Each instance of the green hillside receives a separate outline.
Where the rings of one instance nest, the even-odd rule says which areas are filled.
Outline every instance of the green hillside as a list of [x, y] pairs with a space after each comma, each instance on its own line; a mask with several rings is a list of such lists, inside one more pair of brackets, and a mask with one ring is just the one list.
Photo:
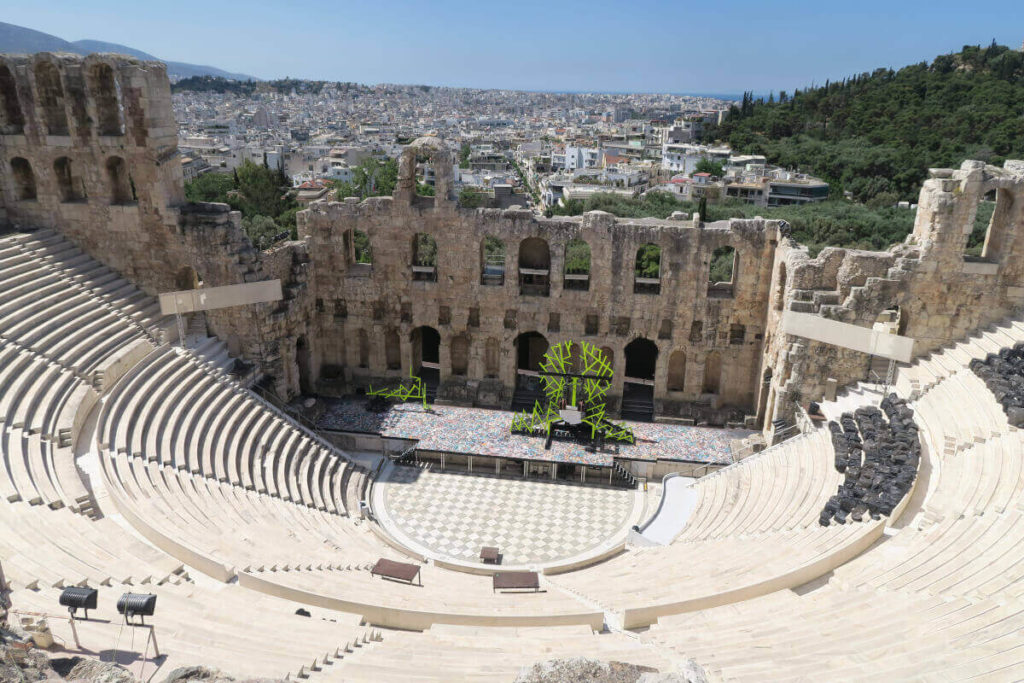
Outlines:
[[938, 56], [931, 62], [907, 66], [895, 71], [883, 68], [819, 87], [771, 95], [767, 100], [745, 95], [742, 104], [733, 107], [720, 127], [706, 130], [705, 138], [727, 140], [737, 151], [766, 154], [769, 162], [820, 175], [832, 184], [832, 197], [849, 190], [857, 200], [888, 206], [898, 200], [915, 200], [929, 167], [956, 167], [967, 157], [999, 164], [1006, 158], [1024, 158], [1024, 53], [994, 43], [988, 47], [965, 46], [959, 53]]

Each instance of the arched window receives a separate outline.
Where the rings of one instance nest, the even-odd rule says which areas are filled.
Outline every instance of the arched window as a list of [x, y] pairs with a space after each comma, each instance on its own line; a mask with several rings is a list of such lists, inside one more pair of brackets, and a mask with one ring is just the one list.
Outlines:
[[656, 245], [649, 243], [641, 246], [636, 253], [634, 277], [634, 294], [660, 294], [660, 263], [661, 249]]
[[37, 64], [35, 68], [35, 76], [39, 107], [42, 113], [43, 120], [48, 135], [68, 135], [68, 126], [64, 100], [64, 92], [59, 71], [53, 64], [44, 61]]
[[437, 257], [438, 253], [436, 241], [431, 235], [424, 233], [418, 233], [413, 236], [412, 249], [412, 266], [413, 280], [435, 282], [437, 278]]
[[1010, 190], [1004, 189], [998, 189], [995, 193], [995, 203], [992, 209], [992, 213], [986, 230], [984, 242], [981, 251], [981, 258], [991, 262], [995, 262], [1002, 258], [1007, 240], [1013, 233], [1014, 224], [1013, 220], [1014, 196]]
[[401, 352], [400, 339], [398, 331], [392, 328], [385, 333], [385, 359], [388, 370], [401, 370]]
[[24, 125], [24, 120], [17, 91], [16, 82], [10, 69], [5, 65], [0, 65], [0, 134], [22, 134]]
[[548, 244], [545, 240], [534, 237], [521, 240], [519, 248], [519, 282], [521, 295], [548, 296], [549, 292], [550, 268], [550, 252]]
[[643, 338], [637, 338], [628, 344], [624, 349], [626, 365], [625, 371], [626, 379], [630, 379], [650, 381], [654, 379], [657, 359], [659, 351], [657, 345], [649, 339]]
[[609, 347], [605, 346], [606, 347], [601, 347], [601, 351], [604, 355], [610, 368], [614, 369], [614, 354], [613, 350]]
[[111, 204], [120, 205], [132, 203], [135, 199], [134, 190], [124, 159], [120, 157], [109, 157], [106, 162], [106, 168]]
[[667, 387], [669, 391], [677, 391], [681, 392], [685, 390], [686, 356], [685, 352], [681, 350], [676, 350], [671, 355], [669, 359], [668, 372], [668, 383]]
[[720, 390], [721, 376], [722, 372], [721, 357], [717, 351], [713, 351], [706, 357], [704, 370], [703, 387], [703, 393], [710, 394], [718, 394]]
[[500, 342], [494, 338], [490, 338], [486, 340], [484, 366], [485, 376], [489, 378], [496, 378], [500, 371]]
[[37, 196], [35, 176], [29, 161], [21, 157], [13, 157], [10, 162], [12, 175], [14, 183], [16, 196], [19, 201], [35, 200]]
[[90, 71], [90, 87], [95, 104], [98, 120], [98, 130], [100, 135], [109, 136], [123, 135], [118, 88], [113, 70], [108, 64], [95, 64]]
[[465, 334], [460, 334], [452, 338], [450, 351], [451, 371], [453, 375], [460, 376], [464, 376], [468, 373], [469, 355], [469, 341]]
[[361, 328], [358, 332], [358, 364], [360, 368], [368, 368], [369, 366], [370, 348], [368, 335], [366, 331]]
[[505, 242], [496, 237], [487, 235], [482, 242], [481, 263], [481, 285], [499, 286], [504, 284], [506, 252]]
[[728, 245], [716, 249], [712, 254], [708, 274], [708, 297], [733, 297], [735, 278], [738, 268], [738, 256], [736, 250]]
[[361, 230], [354, 229], [344, 232], [344, 240], [347, 260], [350, 275], [358, 275], [369, 276], [372, 268], [372, 251], [368, 235]]
[[564, 279], [563, 289], [572, 290], [587, 291], [589, 287], [589, 282], [591, 267], [591, 252], [588, 242], [577, 238], [569, 241], [565, 246]]
[[73, 172], [71, 160], [67, 157], [60, 157], [54, 161], [54, 171], [57, 182], [59, 196], [61, 202], [71, 202], [80, 200], [85, 198], [84, 190], [81, 178], [76, 177]]

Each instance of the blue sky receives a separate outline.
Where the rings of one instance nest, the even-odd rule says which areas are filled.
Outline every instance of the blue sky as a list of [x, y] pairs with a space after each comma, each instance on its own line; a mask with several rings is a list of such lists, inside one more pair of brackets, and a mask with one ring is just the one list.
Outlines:
[[177, 1], [52, 0], [29, 2], [0, 1], [0, 20], [47, 32], [69, 40], [88, 38], [125, 44], [169, 60], [201, 63], [267, 78], [288, 76], [373, 83], [381, 82], [543, 90], [724, 93], [789, 89], [886, 66], [897, 67], [931, 58], [966, 44], [988, 44], [992, 39], [1019, 48], [1024, 35], [1024, 1], [1018, 0], [969, 3], [935, 0], [777, 2], [737, 0], [727, 2], [562, 0], [504, 2], [428, 0], [413, 2], [301, 2], [249, 0]]

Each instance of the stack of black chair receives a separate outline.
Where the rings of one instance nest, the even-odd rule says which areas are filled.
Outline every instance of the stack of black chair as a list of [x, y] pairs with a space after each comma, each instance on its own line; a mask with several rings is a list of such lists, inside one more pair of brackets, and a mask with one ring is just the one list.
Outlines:
[[832, 420], [829, 424], [835, 456], [835, 468], [846, 475], [836, 494], [830, 498], [822, 510], [819, 521], [822, 526], [828, 526], [833, 519], [842, 525], [848, 520], [861, 521], [866, 513], [876, 520], [883, 515], [889, 516], [913, 485], [921, 455], [920, 440], [912, 412], [904, 400], [891, 393], [882, 400], [880, 407], [866, 406], [843, 415], [838, 423]]
[[1010, 424], [1016, 427], [1024, 427], [1024, 343], [1017, 343], [1014, 347], [1001, 349], [998, 354], [990, 354], [984, 359], [973, 359], [969, 367], [982, 379], [997, 401], [1002, 406]]

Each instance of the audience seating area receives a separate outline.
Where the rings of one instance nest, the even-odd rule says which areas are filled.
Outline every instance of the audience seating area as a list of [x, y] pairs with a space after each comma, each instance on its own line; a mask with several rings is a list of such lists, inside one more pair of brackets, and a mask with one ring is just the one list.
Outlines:
[[[522, 667], [547, 658], [579, 656], [634, 662], [669, 672], [690, 657], [706, 668], [712, 680], [1011, 679], [1024, 667], [1024, 437], [1007, 419], [1007, 387], [1024, 386], [1008, 349], [1024, 339], [1024, 323], [1008, 321], [899, 369], [893, 396], [878, 409], [865, 406], [836, 432], [895, 447], [900, 467], [920, 464], [916, 481], [890, 516], [862, 514], [862, 522], [821, 525], [821, 511], [844, 482], [844, 472], [867, 463], [833, 447], [833, 434], [824, 427], [796, 437], [695, 482], [696, 504], [679, 536], [667, 546], [635, 547], [592, 567], [541, 578], [541, 592], [493, 593], [491, 576], [458, 573], [421, 561], [421, 587], [372, 576], [369, 569], [380, 557], [411, 561], [385, 541], [359, 513], [372, 473], [230, 378], [225, 345], [211, 338], [186, 351], [169, 343], [175, 327], [160, 317], [154, 301], [53, 232], [0, 236], [0, 555], [16, 609], [62, 614], [56, 598], [65, 585], [100, 587], [101, 607], [78, 631], [94, 653], [140, 645], [141, 631], [118, 639], [117, 597], [126, 590], [158, 594], [157, 633], [166, 658], [155, 663], [125, 655], [133, 673], [207, 663], [242, 677], [294, 677], [354, 681], [512, 680]], [[98, 503], [75, 460], [76, 443], [97, 450]], [[54, 634], [70, 643], [66, 621], [53, 620]]]
[[340, 663], [337, 669], [343, 680], [371, 681], [378, 683], [436, 682], [489, 683], [514, 680], [523, 667], [548, 659], [584, 656], [601, 660], [625, 662], [651, 667], [660, 671], [672, 671], [673, 667], [670, 659], [630, 637], [615, 633], [596, 634], [587, 626], [561, 626], [542, 628], [508, 628], [438, 625], [422, 633], [392, 632], [381, 642]]
[[[716, 680], [906, 680], [1016, 680], [1024, 662], [1024, 435], [999, 417], [999, 403], [968, 367], [972, 358], [992, 353], [993, 333], [986, 332], [976, 338], [991, 342], [983, 346], [967, 341], [921, 361], [928, 368], [943, 367], [933, 373], [915, 364], [902, 369], [898, 392], [909, 389], [908, 377], [931, 377], [913, 387], [915, 417], [921, 430], [927, 474], [913, 495], [922, 503], [870, 549], [814, 582], [729, 605], [663, 617], [642, 638], [698, 660]], [[1016, 323], [995, 329], [1022, 329]], [[998, 341], [1008, 344], [1016, 343], [1008, 335]]]
[[680, 536], [667, 547], [638, 548], [598, 565], [558, 578], [561, 585], [623, 615], [626, 627], [644, 627], [664, 615], [752, 598], [768, 592], [799, 585], [830, 570], [864, 550], [882, 533], [884, 522], [826, 528], [818, 524], [819, 512], [841, 479], [832, 467], [831, 447], [826, 431], [817, 431], [788, 441], [696, 482], [699, 499]]

